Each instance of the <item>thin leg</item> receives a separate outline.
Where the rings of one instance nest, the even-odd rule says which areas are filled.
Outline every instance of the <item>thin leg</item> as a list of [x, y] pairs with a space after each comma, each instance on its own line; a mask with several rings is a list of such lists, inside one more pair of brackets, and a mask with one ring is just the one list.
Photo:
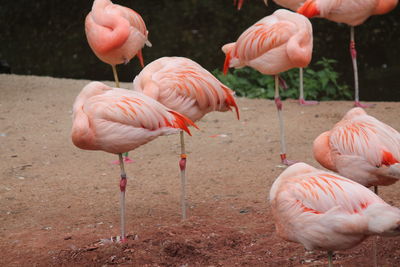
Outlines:
[[[379, 237], [380, 236], [375, 236], [377, 237], [373, 237], [373, 242], [372, 240], [373, 246], [373, 266], [376, 267], [378, 266], [377, 259], [377, 244]], [[377, 196], [378, 194], [378, 186], [374, 186], [374, 191]]]
[[182, 131], [180, 132], [181, 150], [181, 158], [179, 162], [180, 170], [181, 170], [180, 174], [181, 180], [181, 206], [182, 216], [182, 220], [184, 220], [187, 218], [186, 211], [186, 176], [185, 172], [186, 168], [186, 158], [187, 158], [185, 150], [184, 136], [184, 132]]
[[303, 76], [303, 68], [299, 68], [299, 95], [300, 93], [299, 100], [299, 104], [302, 105], [306, 106], [309, 105], [314, 105], [318, 104], [318, 101], [305, 101], [304, 99]]
[[333, 252], [332, 251], [328, 251], [328, 265], [329, 267], [333, 267], [332, 256], [333, 256]]
[[354, 26], [350, 26], [350, 52], [352, 60], [354, 74], [354, 78], [355, 98], [355, 106], [365, 108], [374, 106], [375, 105], [367, 104], [361, 104], [359, 101], [359, 83], [358, 76], [357, 57], [357, 53], [355, 45], [354, 30]]
[[115, 65], [111, 65], [112, 67], [114, 77], [115, 83], [117, 88], [120, 88], [120, 86], [117, 72], [116, 67]]
[[282, 163], [283, 164], [288, 166], [294, 163], [294, 162], [289, 161], [286, 157], [286, 147], [285, 138], [284, 125], [282, 111], [282, 104], [279, 93], [279, 76], [275, 74], [275, 94], [274, 98], [277, 109], [279, 121], [280, 131], [280, 139], [281, 151], [280, 155]]
[[126, 241], [125, 222], [125, 194], [127, 182], [127, 178], [126, 173], [124, 167], [124, 162], [122, 154], [118, 154], [119, 156], [120, 168], [121, 172], [120, 187], [120, 212], [121, 220], [120, 218], [121, 230], [121, 241], [124, 242]]

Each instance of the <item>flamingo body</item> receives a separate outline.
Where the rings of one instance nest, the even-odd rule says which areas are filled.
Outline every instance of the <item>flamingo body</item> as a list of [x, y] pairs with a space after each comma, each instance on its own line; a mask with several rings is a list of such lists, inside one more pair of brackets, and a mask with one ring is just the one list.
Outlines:
[[317, 169], [304, 163], [296, 163], [285, 170], [276, 180], [270, 189], [270, 201], [278, 235], [286, 240], [303, 244], [307, 250], [325, 250], [329, 251], [349, 249], [361, 242], [370, 235], [392, 236], [400, 234], [400, 210], [387, 204], [370, 190], [355, 182], [339, 175]]
[[303, 1], [304, 5], [299, 8], [298, 12], [308, 17], [318, 16], [340, 23], [345, 23], [351, 26], [356, 26], [361, 24], [371, 16], [374, 15], [384, 14], [394, 9], [398, 2], [398, 0], [309, 0]]
[[140, 15], [131, 9], [113, 3], [109, 0], [95, 0], [91, 11], [87, 16], [85, 22], [85, 29], [88, 42], [90, 46], [99, 59], [108, 64], [115, 65], [129, 62], [135, 55], [139, 54], [142, 65], [141, 50], [145, 44], [151, 45], [148, 39], [148, 32], [144, 22]]
[[234, 67], [238, 68], [248, 66], [253, 68], [264, 74], [274, 75], [296, 67], [305, 67], [311, 62], [313, 40], [312, 35], [312, 25], [306, 17], [284, 9], [279, 9], [269, 16], [265, 17], [257, 22], [245, 31], [241, 35], [236, 42], [225, 45], [222, 49], [226, 55], [226, 59], [224, 68], [225, 73], [229, 67]]
[[163, 57], [148, 64], [134, 80], [133, 86], [135, 91], [139, 91], [155, 99], [167, 107], [184, 115], [194, 121], [201, 119], [207, 113], [213, 111], [227, 111], [234, 107], [239, 119], [239, 113], [237, 105], [233, 96], [234, 92], [223, 84], [210, 73], [195, 62], [187, 58], [181, 57]]
[[186, 125], [194, 125], [190, 120], [178, 113], [167, 108], [153, 99], [138, 92], [117, 88], [112, 88], [100, 82], [91, 82], [83, 88], [81, 92], [77, 97], [74, 104], [73, 109], [72, 141], [78, 148], [89, 150], [101, 150], [112, 153], [119, 154], [132, 150], [152, 140], [161, 135], [176, 133], [180, 128], [190, 133]]
[[323, 133], [315, 139], [313, 147], [314, 155], [315, 159], [323, 166], [357, 182], [365, 186], [391, 185], [400, 179], [400, 133], [386, 124], [369, 115], [362, 108], [353, 108], [329, 131]]

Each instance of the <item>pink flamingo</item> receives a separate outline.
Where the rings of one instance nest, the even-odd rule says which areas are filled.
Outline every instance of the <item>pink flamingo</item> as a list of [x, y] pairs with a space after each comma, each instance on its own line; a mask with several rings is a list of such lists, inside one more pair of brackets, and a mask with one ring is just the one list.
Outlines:
[[76, 99], [73, 108], [73, 123], [71, 136], [74, 144], [81, 149], [90, 150], [100, 150], [111, 153], [118, 154], [121, 168], [120, 190], [121, 194], [120, 202], [121, 216], [121, 235], [122, 241], [126, 241], [125, 228], [125, 193], [127, 180], [122, 153], [132, 150], [152, 140], [161, 135], [165, 135], [175, 133], [181, 129], [185, 131], [190, 135], [190, 132], [187, 126], [190, 125], [197, 127], [193, 122], [184, 116], [168, 108], [151, 98], [141, 93], [119, 88], [112, 88], [100, 82], [92, 82], [84, 87]]
[[[85, 22], [85, 29], [88, 42], [93, 51], [100, 60], [112, 66], [116, 87], [120, 87], [116, 66], [118, 64], [127, 64], [137, 54], [141, 65], [144, 66], [144, 64], [141, 50], [145, 44], [151, 47], [151, 44], [148, 40], [148, 32], [145, 24], [140, 15], [131, 9], [113, 3], [109, 0], [95, 0], [93, 4], [91, 12], [87, 16]], [[128, 163], [133, 162], [126, 152], [124, 161]], [[113, 163], [118, 163], [118, 161]]]
[[[299, 104], [303, 106], [315, 105], [319, 103], [318, 101], [306, 101], [304, 98], [304, 92], [303, 73], [303, 69], [301, 66], [299, 69]], [[291, 9], [292, 11], [296, 11], [301, 5], [305, 0], [274, 0], [274, 2], [284, 7]], [[243, 0], [242, 0], [238, 2], [238, 10], [240, 10], [243, 4]], [[265, 5], [268, 6], [268, 0], [264, 0]], [[236, 0], [235, 0], [234, 5], [236, 5]]]
[[350, 25], [350, 52], [352, 60], [354, 75], [355, 101], [355, 106], [360, 107], [369, 107], [372, 105], [361, 104], [359, 101], [359, 86], [358, 73], [354, 33], [354, 26], [360, 25], [368, 18], [373, 15], [378, 15], [387, 13], [396, 7], [398, 0], [322, 0], [307, 0], [298, 10], [297, 12], [310, 18], [316, 16], [322, 17], [329, 20]]
[[317, 169], [304, 163], [297, 163], [286, 169], [274, 182], [270, 191], [270, 200], [277, 233], [282, 238], [288, 241], [300, 243], [308, 250], [328, 250], [329, 266], [332, 266], [332, 251], [337, 250], [345, 250], [355, 246], [371, 235], [390, 236], [400, 235], [400, 210], [386, 203], [374, 193], [363, 186], [351, 180], [333, 173]]
[[248, 66], [253, 68], [264, 74], [275, 75], [275, 103], [278, 111], [278, 115], [280, 124], [281, 156], [282, 163], [288, 165], [293, 163], [286, 158], [286, 149], [282, 111], [282, 103], [280, 99], [278, 83], [279, 79], [279, 73], [295, 67], [304, 67], [308, 65], [311, 60], [313, 40], [312, 35], [312, 28], [311, 24], [307, 18], [303, 16], [287, 10], [279, 9], [269, 16], [262, 19], [243, 32], [236, 42], [224, 45], [222, 49], [226, 56], [224, 67], [224, 73], [226, 73], [229, 67], [241, 67]]
[[396, 182], [400, 179], [400, 133], [386, 124], [369, 115], [361, 108], [353, 108], [330, 130], [323, 133], [316, 138], [314, 142], [313, 149], [315, 159], [323, 166], [328, 169], [334, 171], [367, 187], [374, 186], [377, 194], [377, 185], [390, 185]]
[[[239, 112], [238, 107], [233, 96], [234, 92], [218, 80], [209, 72], [203, 68], [197, 63], [187, 58], [181, 57], [163, 57], [148, 64], [134, 80], [133, 84], [134, 90], [139, 91], [155, 99], [167, 107], [184, 115], [193, 121], [198, 121], [205, 115], [212, 111], [228, 111], [233, 107], [236, 111], [237, 117], [239, 120]], [[187, 156], [185, 152], [184, 136], [182, 131], [180, 136], [181, 146], [181, 158], [179, 164], [181, 171], [181, 196], [182, 218], [186, 220], [186, 175], [185, 175]]]

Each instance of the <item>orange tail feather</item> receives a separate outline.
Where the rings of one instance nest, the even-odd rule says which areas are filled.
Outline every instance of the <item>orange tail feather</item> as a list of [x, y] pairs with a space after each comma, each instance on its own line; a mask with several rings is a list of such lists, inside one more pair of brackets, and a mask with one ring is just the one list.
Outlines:
[[382, 164], [384, 165], [388, 165], [386, 166], [392, 165], [400, 162], [393, 156], [393, 154], [387, 151], [383, 151], [382, 154], [383, 154], [382, 157]]
[[189, 128], [186, 126], [190, 125], [196, 128], [196, 129], [200, 129], [198, 127], [195, 123], [185, 116], [175, 111], [171, 110], [168, 111], [175, 117], [175, 121], [173, 127], [182, 129], [183, 130], [189, 134], [191, 137], [191, 135]]
[[225, 90], [226, 99], [225, 101], [228, 106], [230, 107], [234, 107], [236, 112], [237, 118], [239, 121], [240, 119], [239, 109], [236, 103], [235, 99], [232, 94], [232, 92], [229, 88], [225, 87], [221, 87]]
[[297, 11], [297, 13], [301, 14], [307, 17], [307, 18], [311, 18], [320, 14], [320, 13], [316, 5], [314, 0], [307, 0]]
[[230, 63], [231, 58], [230, 53], [229, 51], [226, 55], [226, 57], [224, 62], [223, 71], [224, 75], [226, 75], [228, 71]]
[[142, 50], [139, 50], [137, 54], [137, 56], [140, 62], [142, 68], [144, 68], [144, 62], [142, 52]]

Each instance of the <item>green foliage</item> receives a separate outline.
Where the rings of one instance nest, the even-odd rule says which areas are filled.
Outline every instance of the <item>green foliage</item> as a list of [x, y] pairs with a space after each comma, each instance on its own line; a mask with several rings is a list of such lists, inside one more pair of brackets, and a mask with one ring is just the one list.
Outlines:
[[[337, 60], [323, 58], [312, 67], [305, 68], [303, 73], [304, 89], [304, 98], [310, 100], [348, 100], [352, 99], [352, 94], [347, 85], [339, 82], [339, 74], [332, 68]], [[269, 75], [264, 75], [257, 71], [248, 67], [236, 69], [231, 73], [225, 75], [219, 70], [214, 70], [213, 73], [220, 81], [228, 86], [235, 91], [237, 95], [250, 98], [263, 98], [274, 99], [274, 77]], [[282, 99], [291, 98], [299, 98], [299, 69], [295, 68], [281, 74], [281, 76], [288, 85], [288, 89], [279, 91]]]

